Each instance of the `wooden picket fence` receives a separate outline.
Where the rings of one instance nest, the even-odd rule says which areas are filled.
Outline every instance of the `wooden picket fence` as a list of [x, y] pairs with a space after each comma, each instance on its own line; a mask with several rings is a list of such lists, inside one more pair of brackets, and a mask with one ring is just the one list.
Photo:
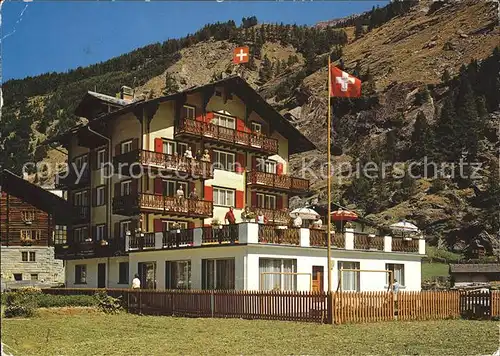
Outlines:
[[[186, 317], [207, 317], [276, 320], [342, 324], [389, 321], [394, 320], [433, 320], [456, 318], [463, 316], [462, 293], [454, 291], [388, 292], [338, 292], [334, 293], [316, 292], [256, 291], [216, 291], [174, 290], [90, 289], [42, 289], [45, 294], [82, 294], [91, 295], [98, 291], [106, 291], [108, 295], [121, 298], [126, 309], [132, 313]], [[500, 317], [500, 291], [492, 291], [491, 296], [491, 316]]]
[[500, 317], [500, 291], [493, 291], [491, 295], [491, 312], [492, 316], [496, 317]]
[[395, 300], [397, 318], [400, 320], [423, 320], [460, 318], [460, 293], [456, 291], [423, 291], [421, 292], [405, 292], [397, 294]]

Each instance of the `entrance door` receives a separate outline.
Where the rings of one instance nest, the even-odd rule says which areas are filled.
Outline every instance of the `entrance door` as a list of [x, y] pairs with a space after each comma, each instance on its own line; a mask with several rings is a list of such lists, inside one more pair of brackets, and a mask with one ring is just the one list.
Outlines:
[[106, 264], [104, 263], [99, 263], [98, 266], [98, 273], [97, 280], [98, 278], [97, 287], [100, 288], [106, 288]]
[[322, 266], [313, 266], [312, 269], [312, 290], [315, 291], [324, 291], [324, 286], [323, 282], [324, 278], [323, 279], [324, 273], [324, 267]]
[[139, 262], [138, 265], [139, 276], [141, 283], [141, 289], [156, 289], [156, 262]]

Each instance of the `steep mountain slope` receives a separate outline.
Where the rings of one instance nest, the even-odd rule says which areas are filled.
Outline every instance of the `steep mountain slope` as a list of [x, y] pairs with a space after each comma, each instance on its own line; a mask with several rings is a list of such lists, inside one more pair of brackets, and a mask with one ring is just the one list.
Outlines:
[[[291, 165], [295, 173], [311, 179], [313, 193], [308, 199], [316, 198], [325, 203], [326, 179], [319, 172], [325, 172], [326, 152], [327, 79], [326, 62], [329, 50], [333, 50], [335, 61], [342, 55], [345, 69], [363, 79], [363, 98], [358, 100], [333, 100], [334, 144], [334, 200], [366, 214], [375, 221], [385, 225], [403, 218], [414, 220], [423, 229], [435, 244], [446, 242], [449, 247], [461, 251], [477, 237], [492, 253], [496, 250], [491, 238], [500, 227], [497, 219], [489, 220], [488, 216], [500, 216], [500, 202], [485, 200], [485, 194], [498, 198], [500, 191], [495, 184], [495, 164], [500, 143], [495, 131], [500, 119], [498, 104], [485, 90], [500, 88], [488, 76], [500, 82], [494, 50], [500, 43], [500, 35], [496, 4], [491, 2], [454, 2], [421, 2], [389, 16], [387, 21], [374, 21], [374, 13], [350, 18], [357, 25], [333, 33], [327, 21], [314, 29], [302, 29], [295, 26], [261, 25], [237, 28], [232, 24], [206, 26], [202, 32], [175, 43], [154, 45], [135, 51], [116, 69], [107, 62], [93, 69], [89, 76], [72, 73], [73, 81], [60, 75], [15, 82], [14, 94], [6, 99], [8, 114], [33, 120], [37, 133], [54, 132], [61, 128], [56, 122], [75, 122], [68, 115], [77, 96], [97, 85], [99, 90], [111, 94], [119, 89], [119, 85], [134, 85], [137, 93], [147, 92], [146, 97], [158, 97], [165, 90], [167, 74], [174, 79], [180, 90], [205, 83], [223, 74], [235, 74], [242, 69], [231, 63], [232, 51], [239, 44], [251, 45], [255, 62], [244, 67], [243, 76], [274, 106], [292, 120], [296, 127], [317, 144], [319, 150], [292, 157]], [[472, 158], [483, 165], [479, 179], [413, 179], [395, 176], [391, 171], [386, 178], [366, 181], [348, 174], [358, 160], [407, 164], [423, 160], [420, 148], [430, 146], [424, 154], [442, 162], [452, 159], [442, 154], [442, 134], [452, 142], [468, 136], [481, 143]], [[443, 130], [446, 110], [444, 102], [453, 100], [457, 116], [467, 108], [460, 106], [460, 100], [467, 99], [468, 86], [472, 86], [476, 109], [469, 111], [483, 127], [472, 135], [458, 127]], [[12, 119], [4, 132], [20, 132]], [[29, 99], [29, 103], [21, 105], [23, 91]], [[35, 121], [29, 110], [42, 112]], [[294, 204], [305, 204], [306, 200], [295, 199]], [[344, 22], [340, 20], [330, 24], [337, 27]], [[423, 125], [421, 136], [414, 133]], [[463, 65], [470, 65], [468, 70], [460, 69]], [[348, 38], [347, 44], [342, 38], [346, 33]], [[454, 130], [458, 136], [447, 135]], [[44, 85], [33, 85], [37, 80]], [[42, 149], [38, 157], [45, 156]], [[46, 123], [41, 128], [38, 121]]]

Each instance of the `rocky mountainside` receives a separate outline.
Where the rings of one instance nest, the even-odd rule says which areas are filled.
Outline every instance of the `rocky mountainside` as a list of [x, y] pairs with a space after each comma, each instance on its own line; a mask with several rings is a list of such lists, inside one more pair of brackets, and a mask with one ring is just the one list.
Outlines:
[[[383, 225], [402, 219], [412, 220], [425, 231], [431, 243], [469, 254], [476, 244], [483, 244], [490, 253], [500, 253], [495, 237], [499, 230], [500, 211], [498, 165], [499, 138], [496, 129], [500, 122], [500, 110], [495, 96], [500, 98], [499, 55], [494, 48], [500, 45], [497, 4], [490, 2], [416, 2], [402, 8], [399, 2], [343, 21], [325, 22], [309, 30], [295, 26], [253, 24], [237, 27], [233, 23], [205, 26], [199, 33], [178, 41], [152, 45], [115, 60], [113, 65], [106, 63], [71, 73], [71, 78], [56, 75], [11, 83], [14, 95], [6, 98], [6, 109], [11, 118], [0, 140], [6, 147], [19, 142], [10, 132], [30, 139], [35, 157], [57, 160], [62, 158], [37, 146], [37, 141], [76, 121], [70, 116], [71, 102], [81, 93], [98, 85], [98, 90], [112, 94], [122, 85], [135, 85], [137, 91], [152, 99], [166, 92], [202, 84], [225, 75], [240, 73], [242, 69], [231, 63], [232, 51], [237, 45], [249, 44], [254, 59], [242, 70], [243, 77], [317, 145], [318, 150], [297, 155], [290, 160], [294, 173], [311, 178], [313, 191], [307, 199], [294, 199], [294, 204], [303, 205], [313, 198], [325, 203], [326, 181], [323, 177], [315, 177], [302, 168], [306, 165], [314, 172], [326, 171], [327, 55], [332, 50], [334, 62], [363, 79], [363, 98], [358, 100], [333, 100], [334, 201], [344, 204]], [[404, 167], [428, 156], [440, 163], [459, 160], [460, 154], [468, 161], [482, 164], [479, 178], [463, 179], [442, 177], [438, 179], [399, 177], [391, 170], [386, 177], [368, 180], [348, 174], [357, 161], [368, 161], [398, 163]], [[32, 134], [16, 127], [23, 119], [31, 121]], [[14, 164], [11, 158], [3, 157], [3, 165]], [[21, 105], [24, 92], [30, 100]], [[462, 113], [470, 113], [470, 120], [463, 117]]]

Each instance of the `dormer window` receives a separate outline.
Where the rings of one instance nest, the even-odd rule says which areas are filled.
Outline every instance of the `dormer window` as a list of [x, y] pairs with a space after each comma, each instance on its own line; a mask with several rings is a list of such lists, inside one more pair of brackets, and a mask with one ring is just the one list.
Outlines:
[[256, 122], [252, 122], [251, 125], [252, 132], [257, 133], [262, 133], [262, 124]]
[[132, 140], [131, 140], [121, 143], [121, 152], [122, 154], [130, 152], [132, 149]]
[[212, 123], [216, 125], [232, 129], [235, 129], [236, 127], [236, 121], [234, 118], [230, 117], [223, 116], [215, 113]]
[[196, 108], [192, 106], [188, 106], [186, 104], [183, 108], [184, 112], [184, 116], [186, 119], [190, 119], [194, 120], [196, 116]]

